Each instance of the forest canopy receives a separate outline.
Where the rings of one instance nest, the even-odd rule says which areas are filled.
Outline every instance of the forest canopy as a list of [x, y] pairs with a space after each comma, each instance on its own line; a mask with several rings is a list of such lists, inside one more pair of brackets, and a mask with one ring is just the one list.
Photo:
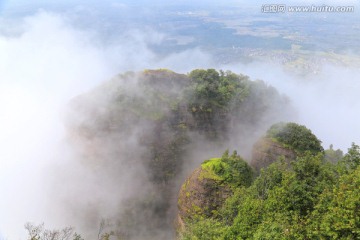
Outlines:
[[[360, 147], [353, 143], [346, 154], [336, 163], [328, 161], [322, 149], [318, 149], [317, 154], [307, 150], [288, 165], [282, 158], [261, 170], [260, 174], [256, 177], [249, 187], [242, 186], [237, 188], [232, 196], [228, 197], [224, 203], [213, 216], [206, 218], [188, 219], [183, 229], [179, 231], [179, 238], [183, 240], [192, 239], [298, 239], [358, 239], [360, 235], [360, 214], [359, 210], [360, 204], [359, 196], [360, 166]], [[279, 124], [269, 130], [267, 134], [275, 134], [278, 129]], [[295, 127], [296, 123], [291, 123], [290, 126]]]

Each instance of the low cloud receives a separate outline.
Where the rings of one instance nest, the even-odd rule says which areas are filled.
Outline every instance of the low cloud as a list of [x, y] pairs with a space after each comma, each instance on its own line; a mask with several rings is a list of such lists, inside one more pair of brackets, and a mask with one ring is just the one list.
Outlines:
[[[33, 15], [15, 19], [1, 19], [1, 21], [11, 23], [12, 29], [2, 29], [0, 37], [0, 106], [2, 110], [0, 114], [0, 164], [0, 187], [2, 194], [0, 209], [2, 216], [0, 223], [0, 232], [5, 238], [12, 239], [25, 238], [25, 231], [23, 225], [28, 221], [39, 223], [45, 221], [48, 227], [60, 227], [67, 223], [62, 220], [59, 211], [69, 212], [69, 209], [55, 209], [54, 205], [56, 194], [49, 195], [49, 188], [53, 187], [63, 194], [79, 199], [78, 195], [88, 196], [86, 185], [78, 186], [79, 180], [88, 180], [87, 186], [97, 187], [106, 200], [94, 197], [93, 201], [100, 202], [107, 205], [106, 209], [110, 209], [121, 197], [114, 196], [106, 198], [105, 189], [110, 191], [107, 178], [100, 174], [101, 178], [91, 177], [86, 170], [82, 171], [80, 163], [72, 163], [73, 169], [69, 169], [66, 161], [73, 160], [72, 151], [64, 144], [65, 132], [63, 123], [65, 106], [71, 98], [89, 90], [104, 81], [119, 73], [130, 70], [141, 70], [147, 68], [169, 67], [185, 72], [196, 66], [201, 67], [210, 62], [209, 56], [198, 49], [185, 51], [167, 56], [158, 57], [148, 45], [161, 43], [163, 35], [146, 29], [142, 31], [138, 30], [128, 31], [121, 34], [119, 40], [107, 45], [101, 44], [97, 33], [73, 27], [70, 19], [65, 15], [41, 11]], [[69, 172], [61, 177], [67, 176], [73, 180], [62, 185], [49, 186], [49, 175], [53, 175], [56, 167], [58, 171]], [[99, 208], [95, 211], [101, 211], [105, 208]], [[75, 200], [73, 205], [79, 207]], [[130, 187], [134, 187], [134, 181]], [[92, 192], [92, 196], [98, 195]]]
[[292, 103], [297, 113], [292, 120], [309, 127], [319, 139], [323, 141], [324, 148], [328, 148], [331, 143], [335, 148], [339, 148], [345, 151], [350, 147], [352, 142], [360, 143], [360, 138], [359, 133], [360, 127], [357, 123], [360, 119], [360, 115], [358, 111], [360, 104], [357, 97], [360, 90], [360, 84], [358, 80], [360, 73], [359, 69], [355, 68], [342, 67], [329, 64], [322, 66], [322, 70], [319, 74], [313, 75], [301, 76], [287, 72], [282, 66], [269, 63], [255, 63], [247, 65], [242, 65], [222, 66], [237, 72], [241, 72], [250, 76], [254, 79], [261, 79], [278, 89], [280, 93], [287, 95]]

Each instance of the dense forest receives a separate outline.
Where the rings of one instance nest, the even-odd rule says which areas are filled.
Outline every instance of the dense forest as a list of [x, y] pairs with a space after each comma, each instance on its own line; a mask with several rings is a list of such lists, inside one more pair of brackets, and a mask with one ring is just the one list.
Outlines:
[[[281, 153], [274, 162], [263, 168], [256, 174], [244, 160], [235, 153], [231, 157], [227, 151], [221, 158], [208, 160], [201, 165], [202, 173], [200, 184], [211, 179], [211, 185], [206, 187], [205, 193], [209, 194], [214, 187], [219, 192], [226, 188], [229, 192], [225, 197], [220, 194], [221, 204], [219, 204], [219, 196], [213, 198], [206, 204], [191, 199], [192, 191], [197, 188], [187, 182], [183, 184], [179, 200], [180, 215], [184, 218], [179, 228], [180, 239], [358, 239], [360, 235], [359, 207], [360, 203], [359, 194], [360, 148], [354, 143], [343, 157], [341, 151], [330, 149], [323, 151], [319, 140], [305, 127], [293, 123], [273, 125], [268, 131], [267, 137], [282, 145], [284, 149], [292, 150], [296, 153], [292, 159], [286, 159]], [[184, 209], [183, 199], [191, 201], [191, 208]], [[230, 165], [241, 166], [238, 170]], [[194, 181], [191, 177], [187, 181]], [[196, 196], [200, 199], [205, 196]]]
[[[98, 87], [71, 100], [68, 107], [66, 120], [67, 141], [74, 151], [74, 160], [105, 184], [99, 184], [98, 199], [77, 197], [79, 201], [73, 201], [73, 196], [58, 195], [61, 202], [71, 202], [68, 207], [70, 211], [84, 210], [73, 217], [96, 230], [98, 239], [289, 239], [340, 238], [355, 239], [359, 237], [359, 213], [358, 186], [360, 155], [359, 147], [354, 144], [345, 155], [339, 150], [330, 149], [324, 150], [319, 139], [306, 127], [292, 122], [286, 123], [294, 113], [290, 100], [260, 80], [250, 80], [247, 76], [226, 71], [196, 69], [187, 74], [180, 74], [164, 69], [139, 72], [128, 72], [117, 76]], [[94, 235], [84, 233], [78, 234], [71, 228], [51, 232], [42, 225], [26, 224], [30, 239], [74, 239], [87, 239]], [[72, 184], [81, 188], [83, 179], [78, 179]], [[237, 149], [231, 155], [227, 149]], [[91, 225], [100, 221], [100, 226]], [[108, 198], [113, 200], [109, 205]]]

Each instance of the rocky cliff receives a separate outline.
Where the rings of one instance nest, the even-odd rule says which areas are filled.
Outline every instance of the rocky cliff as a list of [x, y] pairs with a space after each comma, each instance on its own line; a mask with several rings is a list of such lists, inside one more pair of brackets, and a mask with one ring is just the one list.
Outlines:
[[183, 229], [185, 226], [185, 222], [202, 218], [209, 218], [215, 216], [217, 212], [227, 198], [233, 194], [234, 189], [243, 186], [248, 186], [251, 184], [253, 177], [253, 172], [251, 168], [240, 156], [236, 155], [236, 152], [230, 157], [227, 152], [220, 158], [214, 158], [203, 162], [199, 168], [195, 169], [191, 175], [186, 180], [181, 187], [178, 198], [178, 211], [179, 209], [177, 220], [178, 228]]
[[268, 166], [282, 157], [286, 162], [289, 162], [296, 159], [296, 154], [294, 150], [287, 148], [282, 144], [278, 142], [271, 138], [263, 137], [254, 144], [252, 151], [252, 156], [250, 164], [256, 172], [261, 171], [259, 170]]
[[293, 123], [278, 123], [271, 126], [264, 137], [263, 137], [254, 144], [252, 152], [251, 166], [258, 172], [259, 172], [261, 168], [265, 168], [280, 158], [289, 163], [290, 161], [295, 160], [297, 156], [302, 156], [305, 152], [309, 152], [315, 154], [323, 151], [320, 140], [308, 129], [304, 126]]

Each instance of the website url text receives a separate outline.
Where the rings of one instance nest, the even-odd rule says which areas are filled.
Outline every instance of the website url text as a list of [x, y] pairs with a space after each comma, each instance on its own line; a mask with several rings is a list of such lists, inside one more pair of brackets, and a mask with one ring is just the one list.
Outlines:
[[298, 13], [302, 12], [317, 13], [329, 12], [332, 13], [351, 13], [355, 11], [355, 7], [353, 6], [336, 6], [322, 5], [318, 6], [314, 5], [306, 6], [287, 6], [284, 4], [265, 4], [267, 5], [262, 5], [261, 11], [264, 13], [283, 13], [287, 12]]

